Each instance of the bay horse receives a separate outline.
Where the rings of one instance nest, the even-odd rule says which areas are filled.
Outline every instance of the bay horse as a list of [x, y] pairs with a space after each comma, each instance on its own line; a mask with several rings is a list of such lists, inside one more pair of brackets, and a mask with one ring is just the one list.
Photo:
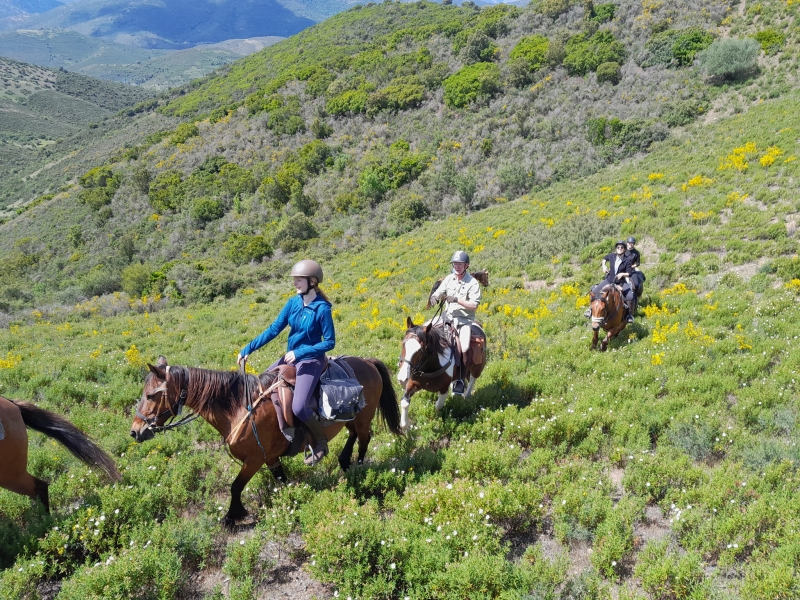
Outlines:
[[[223, 523], [230, 527], [248, 514], [241, 501], [242, 490], [265, 463], [277, 480], [286, 481], [280, 459], [290, 451], [292, 445], [281, 432], [275, 406], [269, 397], [252, 409], [252, 421], [248, 419], [248, 407], [260, 390], [267, 390], [277, 379], [278, 371], [267, 371], [257, 376], [240, 374], [234, 371], [216, 371], [191, 367], [169, 366], [165, 357], [160, 356], [156, 366], [148, 364], [149, 371], [129, 434], [139, 443], [153, 438], [155, 433], [173, 427], [164, 423], [170, 418], [177, 416], [185, 406], [204, 419], [222, 435], [229, 447], [232, 456], [242, 462], [241, 470], [231, 485], [231, 502]], [[324, 427], [326, 437], [330, 440], [346, 427], [350, 434], [338, 460], [343, 472], [350, 467], [354, 443], [358, 441], [358, 464], [364, 461], [371, 436], [371, 426], [376, 410], [380, 410], [390, 432], [401, 436], [397, 399], [388, 370], [382, 362], [375, 358], [345, 357], [362, 387], [366, 404], [352, 421], [335, 423]]]
[[592, 293], [590, 306], [591, 314], [591, 323], [593, 334], [591, 349], [596, 349], [598, 341], [598, 334], [601, 327], [608, 333], [601, 343], [601, 351], [606, 351], [609, 341], [618, 335], [627, 326], [625, 305], [621, 290], [614, 284], [607, 284], [596, 293]]
[[[415, 325], [410, 317], [407, 317], [407, 328], [402, 344], [397, 378], [404, 392], [400, 405], [401, 410], [400, 425], [403, 430], [408, 427], [408, 415], [411, 397], [420, 390], [436, 392], [438, 396], [435, 406], [438, 412], [444, 407], [450, 385], [455, 378], [456, 359], [452, 342], [446, 329], [444, 323]], [[464, 397], [470, 398], [477, 378], [481, 375], [486, 363], [486, 344], [479, 346], [473, 341], [464, 360], [464, 382], [467, 386]]]
[[33, 429], [60, 442], [75, 456], [88, 465], [98, 468], [115, 481], [122, 479], [112, 459], [86, 436], [83, 432], [61, 416], [38, 407], [30, 403], [10, 400], [0, 396], [0, 456], [3, 460], [0, 464], [0, 487], [22, 495], [26, 495], [41, 502], [45, 510], [49, 514], [49, 502], [48, 483], [27, 473], [28, 445], [27, 427]]

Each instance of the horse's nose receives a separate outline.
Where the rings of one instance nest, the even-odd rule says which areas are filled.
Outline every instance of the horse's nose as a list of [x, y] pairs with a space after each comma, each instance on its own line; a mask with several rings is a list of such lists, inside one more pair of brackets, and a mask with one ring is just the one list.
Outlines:
[[138, 438], [138, 432], [132, 429], [130, 432], [130, 436], [135, 439], [133, 440], [139, 441]]

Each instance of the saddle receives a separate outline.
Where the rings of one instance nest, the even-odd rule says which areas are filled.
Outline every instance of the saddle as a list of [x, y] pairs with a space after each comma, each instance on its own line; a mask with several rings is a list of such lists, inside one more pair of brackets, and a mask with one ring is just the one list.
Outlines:
[[479, 323], [473, 322], [471, 324], [470, 347], [466, 354], [463, 353], [461, 346], [460, 339], [454, 327], [449, 327], [451, 344], [455, 352], [462, 357], [462, 364], [465, 365], [469, 363], [476, 365], [482, 364], [486, 355], [486, 335], [482, 327]]
[[[296, 384], [296, 367], [292, 365], [282, 365], [277, 368], [278, 374], [278, 385], [271, 395], [271, 399], [275, 407], [280, 429], [284, 436], [291, 441], [300, 436], [295, 436], [296, 429], [303, 426], [295, 416], [292, 407], [294, 388]], [[320, 384], [324, 381], [336, 382], [341, 381], [355, 380], [355, 374], [343, 356], [326, 359], [323, 371], [320, 377], [320, 381], [314, 393], [315, 400], [319, 403], [320, 393]], [[326, 420], [320, 414], [323, 425], [330, 425], [339, 420], [346, 420], [348, 419]], [[363, 408], [364, 402], [362, 396], [359, 408]]]

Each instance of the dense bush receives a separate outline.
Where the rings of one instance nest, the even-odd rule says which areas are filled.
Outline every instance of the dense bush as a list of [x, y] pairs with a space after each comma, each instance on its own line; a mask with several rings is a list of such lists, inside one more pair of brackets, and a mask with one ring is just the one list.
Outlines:
[[757, 66], [757, 60], [761, 48], [759, 43], [751, 38], [744, 39], [738, 38], [727, 38], [716, 41], [698, 55], [698, 61], [703, 72], [713, 78], [722, 80], [739, 78], [753, 71]]
[[613, 62], [607, 62], [599, 65], [596, 71], [596, 75], [598, 83], [608, 82], [617, 85], [620, 81], [622, 77], [621, 70], [619, 63]]
[[786, 41], [786, 35], [773, 29], [769, 28], [760, 31], [752, 37], [760, 44], [763, 52], [768, 55], [773, 55], [778, 53], [783, 47]]
[[150, 281], [151, 269], [144, 264], [134, 263], [123, 269], [121, 276], [121, 288], [131, 297], [139, 297], [147, 287]]
[[356, 90], [348, 90], [336, 96], [331, 97], [327, 100], [326, 107], [327, 112], [333, 115], [342, 115], [362, 113], [366, 111], [369, 100], [369, 92], [365, 89], [360, 89]]
[[407, 194], [394, 199], [391, 203], [389, 211], [389, 221], [397, 227], [401, 231], [407, 231], [418, 225], [430, 215], [430, 211], [422, 197], [416, 194]]
[[481, 31], [475, 31], [470, 35], [460, 53], [460, 56], [465, 65], [468, 65], [480, 62], [487, 62], [493, 60], [498, 51], [497, 47], [486, 34]]
[[531, 81], [531, 75], [547, 64], [547, 59], [550, 43], [548, 39], [540, 34], [522, 38], [510, 52], [508, 65], [511, 76], [511, 84], [517, 86], [525, 85]]
[[465, 67], [456, 73], [445, 79], [443, 83], [445, 103], [449, 106], [457, 108], [463, 108], [480, 98], [490, 98], [500, 90], [500, 71], [496, 64], [488, 63], [478, 63]]
[[642, 67], [646, 67], [659, 64], [667, 66], [686, 66], [692, 64], [697, 53], [709, 47], [713, 41], [713, 35], [696, 26], [684, 29], [676, 30], [668, 30], [655, 34], [645, 45], [644, 52], [639, 61]]
[[221, 218], [225, 212], [225, 207], [223, 202], [213, 198], [204, 197], [197, 198], [192, 202], [191, 216], [196, 219], [202, 222], [209, 222]]
[[267, 120], [267, 127], [278, 135], [293, 135], [297, 133], [304, 132], [306, 128], [305, 123], [301, 115], [301, 101], [299, 97], [295, 95], [284, 97], [275, 93], [267, 103], [269, 113]]
[[383, 109], [395, 111], [416, 107], [423, 101], [425, 94], [425, 88], [418, 77], [413, 75], [394, 79], [384, 88], [370, 94], [367, 106], [367, 114], [373, 114]]
[[613, 3], [605, 3], [603, 4], [594, 5], [591, 16], [591, 20], [600, 23], [611, 21], [615, 15], [617, 6]]
[[416, 179], [427, 167], [429, 157], [426, 153], [412, 151], [409, 144], [403, 140], [398, 140], [388, 148], [380, 147], [372, 151], [365, 156], [363, 169], [358, 178], [359, 189], [364, 196], [375, 202], [379, 202], [389, 190], [396, 189]]
[[171, 210], [176, 210], [182, 205], [185, 193], [183, 186], [183, 179], [181, 173], [175, 170], [167, 170], [156, 176], [150, 185], [148, 196], [150, 204], [157, 212], [161, 213]]
[[105, 166], [92, 169], [79, 178], [79, 184], [84, 188], [79, 195], [79, 200], [92, 208], [92, 209], [97, 210], [110, 203], [121, 183], [119, 176], [115, 176], [110, 168]]
[[569, 9], [572, 3], [572, 0], [540, 0], [536, 5], [536, 10], [542, 14], [551, 18], [555, 19]]
[[273, 249], [267, 240], [262, 235], [252, 235], [237, 233], [235, 232], [230, 234], [224, 244], [226, 253], [229, 259], [236, 264], [244, 264], [254, 260], [259, 261], [272, 255]]
[[285, 252], [293, 252], [298, 250], [304, 246], [304, 242], [318, 237], [318, 233], [313, 222], [306, 215], [300, 214], [292, 217], [276, 232], [273, 238], [273, 244], [277, 245]]
[[622, 63], [625, 56], [624, 45], [615, 39], [613, 34], [609, 31], [600, 31], [589, 37], [585, 34], [579, 34], [572, 37], [566, 43], [563, 63], [570, 75], [584, 75], [588, 72], [595, 71], [600, 64], [610, 62]]
[[175, 130], [170, 137], [169, 144], [175, 145], [182, 144], [191, 138], [199, 135], [199, 127], [194, 123], [181, 123]]

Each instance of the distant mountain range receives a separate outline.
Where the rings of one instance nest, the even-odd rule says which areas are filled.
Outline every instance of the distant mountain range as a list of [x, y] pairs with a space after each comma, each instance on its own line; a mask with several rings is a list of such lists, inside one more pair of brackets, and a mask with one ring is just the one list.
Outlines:
[[16, 24], [15, 28], [34, 29], [66, 29], [126, 45], [157, 49], [185, 49], [200, 44], [220, 42], [230, 39], [266, 36], [287, 36], [292, 35], [314, 24], [314, 20], [297, 14], [274, 0], [79, 0], [31, 17], [21, 23]]
[[184, 50], [147, 49], [110, 42], [68, 30], [19, 30], [0, 34], [0, 56], [52, 68], [63, 68], [67, 70], [108, 80], [139, 85], [158, 90], [180, 85], [192, 79], [203, 76], [212, 71], [241, 57], [257, 51], [282, 39], [278, 37], [263, 37], [229, 40], [216, 44], [207, 44]]

